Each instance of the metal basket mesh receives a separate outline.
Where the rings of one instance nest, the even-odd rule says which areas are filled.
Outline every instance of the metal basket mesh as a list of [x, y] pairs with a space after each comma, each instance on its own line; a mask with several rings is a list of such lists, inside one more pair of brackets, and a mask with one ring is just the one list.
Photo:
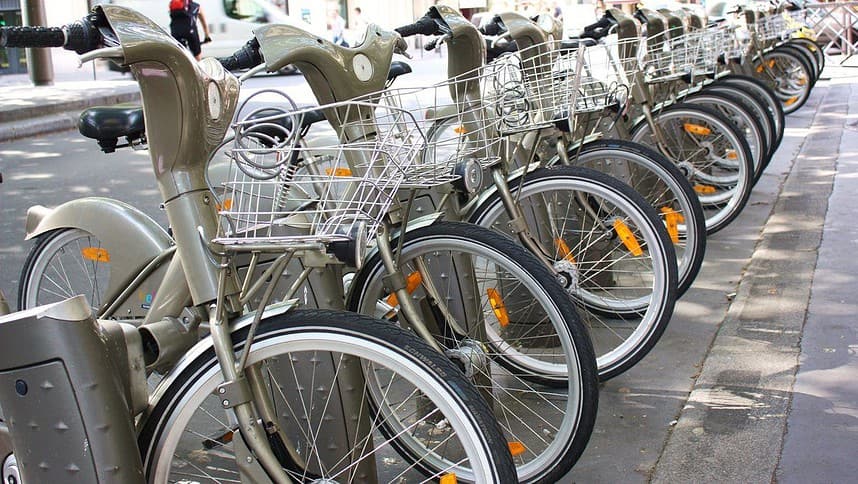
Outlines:
[[[210, 169], [210, 184], [217, 197], [221, 223], [215, 242], [226, 246], [258, 244], [284, 246], [309, 243], [325, 243], [352, 238], [358, 225], [366, 225], [368, 237], [374, 236], [382, 219], [395, 199], [396, 192], [416, 171], [425, 182], [426, 173], [417, 169], [419, 156], [426, 144], [426, 138], [410, 112], [387, 105], [363, 101], [346, 102], [298, 110], [286, 95], [282, 93], [286, 108], [275, 111], [268, 107], [244, 113], [246, 107], [256, 104], [272, 105], [271, 101], [260, 102], [251, 95], [240, 111], [243, 115], [233, 124], [234, 138], [219, 151], [221, 157], [213, 160]], [[321, 111], [328, 117], [347, 127], [339, 134], [333, 131], [328, 123], [322, 122], [308, 126], [303, 122]]]
[[644, 71], [646, 75], [647, 82], [657, 82], [673, 80], [693, 72], [694, 67], [700, 54], [702, 35], [701, 31], [688, 33], [672, 38], [665, 31], [649, 37], [641, 44], [646, 46], [643, 56]]

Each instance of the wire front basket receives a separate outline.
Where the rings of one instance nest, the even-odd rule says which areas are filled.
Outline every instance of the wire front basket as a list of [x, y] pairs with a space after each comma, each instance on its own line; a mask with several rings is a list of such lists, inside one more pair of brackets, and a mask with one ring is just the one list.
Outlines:
[[[234, 136], [211, 162], [209, 171], [210, 185], [217, 196], [221, 223], [215, 242], [225, 246], [282, 247], [350, 240], [365, 226], [367, 237], [373, 237], [395, 198], [396, 192], [412, 175], [427, 140], [410, 112], [387, 105], [365, 101], [346, 102], [298, 110], [286, 95], [275, 91], [262, 91], [246, 100], [239, 111], [243, 116], [233, 124]], [[345, 127], [339, 134], [326, 122], [310, 123], [321, 119], [322, 115]], [[279, 98], [280, 103], [256, 97], [273, 93]], [[268, 107], [246, 113], [248, 105], [262, 104]], [[287, 107], [271, 109], [272, 104]]]
[[481, 78], [482, 96], [488, 108], [499, 121], [499, 130], [506, 134], [528, 131], [561, 123], [568, 123], [575, 112], [576, 103], [582, 93], [579, 89], [581, 80], [580, 75], [584, 60], [578, 49], [564, 46], [563, 41], [551, 41], [531, 46], [499, 57], [488, 64]]
[[759, 39], [765, 41], [781, 40], [788, 32], [787, 19], [780, 13], [776, 14], [767, 15], [758, 20], [754, 23], [753, 30]]
[[660, 82], [674, 80], [693, 72], [696, 63], [700, 52], [702, 41], [702, 35], [700, 31], [687, 33], [674, 38], [669, 37], [668, 30], [646, 38], [643, 59], [644, 70], [647, 82]]
[[697, 56], [693, 65], [694, 74], [713, 73], [717, 71], [719, 58], [723, 54], [736, 50], [735, 41], [735, 36], [728, 26], [715, 26], [703, 29], [699, 31], [699, 40], [700, 44]]

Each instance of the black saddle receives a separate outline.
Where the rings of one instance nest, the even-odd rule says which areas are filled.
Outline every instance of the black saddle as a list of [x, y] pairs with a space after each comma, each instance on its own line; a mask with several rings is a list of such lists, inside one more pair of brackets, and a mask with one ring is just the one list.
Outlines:
[[388, 81], [392, 81], [398, 77], [398, 76], [412, 72], [410, 65], [402, 61], [392, 61], [388, 74], [387, 79]]
[[85, 109], [80, 115], [78, 127], [80, 132], [83, 136], [97, 140], [100, 147], [106, 153], [113, 153], [117, 147], [119, 137], [125, 137], [129, 144], [144, 139], [145, 135], [145, 126], [142, 106], [132, 105], [117, 105], [115, 106], [102, 106]]

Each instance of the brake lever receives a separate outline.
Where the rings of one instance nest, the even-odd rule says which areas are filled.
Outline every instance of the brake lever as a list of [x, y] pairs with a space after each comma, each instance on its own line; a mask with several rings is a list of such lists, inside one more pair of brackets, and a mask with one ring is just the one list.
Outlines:
[[97, 49], [80, 55], [78, 58], [79, 62], [79, 67], [85, 63], [93, 60], [101, 58], [120, 59], [124, 61], [124, 52], [122, 47], [109, 47], [107, 48]]
[[507, 31], [499, 35], [492, 41], [491, 48], [494, 49], [496, 48], [498, 43], [502, 40], [505, 40], [510, 41], [511, 39], [511, 35], [509, 31]]
[[413, 58], [407, 51], [408, 45], [406, 41], [400, 36], [397, 40], [394, 49], [394, 53], [401, 55], [409, 59]]

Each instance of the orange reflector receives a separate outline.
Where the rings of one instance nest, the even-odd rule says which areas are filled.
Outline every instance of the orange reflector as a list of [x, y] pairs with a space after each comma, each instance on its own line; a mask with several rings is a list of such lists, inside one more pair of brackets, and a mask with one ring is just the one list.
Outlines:
[[[414, 292], [417, 288], [422, 282], [422, 277], [420, 273], [415, 271], [406, 276], [406, 290], [409, 294]], [[394, 307], [398, 305], [398, 299], [395, 293], [391, 293], [387, 298], [387, 304]]]
[[716, 188], [712, 186], [696, 184], [693, 188], [696, 193], [701, 194], [712, 194], [716, 192]]
[[559, 255], [569, 262], [575, 263], [575, 260], [571, 250], [563, 239], [558, 237], [559, 238], [555, 238], [555, 243], [558, 255]]
[[337, 168], [334, 170], [330, 168], [325, 169], [327, 175], [332, 175], [338, 177], [347, 176], [351, 176], [351, 170], [348, 168]]
[[233, 199], [229, 198], [224, 200], [222, 205], [220, 204], [216, 204], [217, 211], [218, 210], [230, 210], [232, 206], [232, 200]]
[[97, 262], [110, 262], [110, 259], [108, 251], [102, 248], [92, 247], [86, 247], [81, 250], [82, 254], [85, 259]]
[[792, 97], [791, 97], [785, 101], [784, 100], [784, 104], [788, 106], [794, 103], [798, 100], [798, 96], [794, 96]]
[[457, 482], [457, 478], [455, 474], [452, 473], [448, 474], [442, 475], [439, 481], [440, 484], [456, 484]]
[[510, 453], [514, 457], [520, 455], [525, 452], [526, 448], [522, 443], [517, 441], [508, 442], [508, 446]]
[[506, 327], [509, 323], [509, 316], [504, 303], [497, 290], [493, 288], [487, 288], [487, 294], [494, 313], [502, 327]]
[[467, 133], [467, 129], [462, 125], [461, 125], [454, 127], [454, 132], [457, 134], [465, 134]]
[[768, 62], [768, 67], [771, 68], [775, 65], [775, 59], [774, 61], [773, 59]]
[[726, 158], [730, 160], [736, 160], [738, 159], [738, 155], [736, 151], [731, 149], [728, 149], [726, 153]]
[[684, 222], [685, 220], [683, 215], [669, 207], [662, 207], [661, 211], [664, 215], [665, 223], [668, 233], [673, 243], [675, 244], [679, 243], [679, 234], [678, 225]]
[[764, 69], [764, 67], [763, 65], [759, 65], [756, 69], [757, 73], [762, 73]]
[[692, 123], [684, 123], [683, 127], [685, 131], [691, 134], [703, 136], [710, 135], [712, 130], [704, 126], [699, 125]]
[[616, 232], [628, 250], [635, 256], [639, 256], [643, 254], [643, 251], [639, 243], [632, 232], [622, 220], [616, 219], [613, 224]]

